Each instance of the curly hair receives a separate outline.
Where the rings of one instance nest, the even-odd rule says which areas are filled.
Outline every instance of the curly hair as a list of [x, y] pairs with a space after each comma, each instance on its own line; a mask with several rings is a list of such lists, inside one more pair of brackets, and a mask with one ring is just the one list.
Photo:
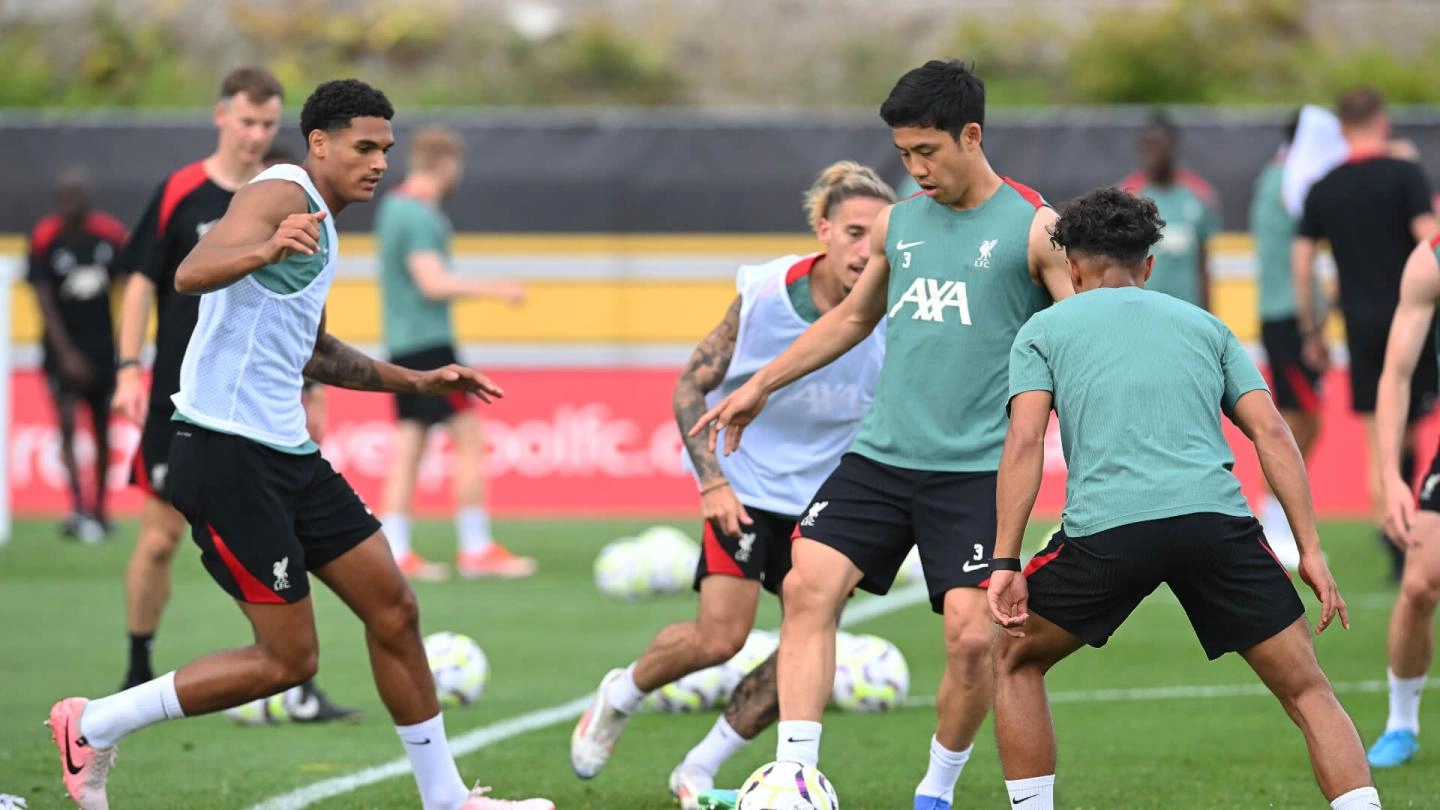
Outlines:
[[933, 60], [908, 72], [899, 79], [880, 109], [880, 117], [890, 128], [907, 127], [934, 128], [948, 132], [957, 140], [967, 123], [975, 123], [984, 128], [985, 110], [985, 88], [983, 80], [973, 72], [973, 65], [957, 60], [946, 61]]
[[349, 127], [352, 119], [358, 117], [377, 117], [389, 120], [393, 118], [394, 110], [390, 102], [381, 91], [355, 78], [330, 81], [319, 85], [306, 101], [301, 112], [300, 123], [303, 137], [308, 138], [310, 132], [318, 130], [329, 132]]
[[1090, 192], [1069, 202], [1060, 213], [1059, 218], [1049, 230], [1052, 244], [1068, 252], [1108, 258], [1125, 263], [1141, 262], [1149, 255], [1152, 247], [1160, 240], [1165, 224], [1154, 202], [1114, 187], [1105, 187]]

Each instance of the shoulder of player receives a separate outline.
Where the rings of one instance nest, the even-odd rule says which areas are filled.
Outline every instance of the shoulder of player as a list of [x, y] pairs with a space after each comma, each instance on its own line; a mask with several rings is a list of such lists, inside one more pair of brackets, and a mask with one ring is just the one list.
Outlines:
[[1022, 199], [1034, 210], [1038, 211], [1049, 207], [1048, 203], [1040, 193], [1031, 187], [1002, 174], [1000, 178], [1002, 182], [1001, 189], [1008, 189]]
[[33, 228], [29, 237], [31, 253], [37, 256], [47, 253], [55, 240], [63, 229], [63, 223], [60, 217], [54, 213], [41, 219]]
[[158, 232], [163, 234], [179, 208], [198, 191], [211, 182], [203, 161], [197, 161], [171, 173], [161, 185], [157, 225]]
[[102, 240], [117, 244], [123, 244], [127, 240], [128, 230], [124, 224], [114, 216], [102, 211], [93, 211], [87, 217], [85, 225], [87, 231], [94, 236]]
[[274, 217], [277, 222], [292, 214], [310, 212], [310, 199], [308, 191], [298, 183], [292, 180], [280, 178], [266, 178], [249, 183], [236, 192], [231, 210], [262, 210], [267, 214]]
[[1176, 183], [1207, 204], [1214, 205], [1218, 203], [1218, 194], [1213, 186], [1200, 175], [1188, 169], [1181, 168], [1176, 173]]

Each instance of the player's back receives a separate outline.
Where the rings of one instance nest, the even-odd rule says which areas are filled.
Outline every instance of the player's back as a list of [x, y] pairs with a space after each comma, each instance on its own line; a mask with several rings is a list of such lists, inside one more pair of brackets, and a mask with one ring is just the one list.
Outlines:
[[1053, 390], [1069, 472], [1064, 522], [1067, 534], [1080, 536], [1123, 524], [1198, 512], [1249, 515], [1248, 507], [1231, 469], [1235, 461], [1223, 433], [1219, 414], [1230, 409], [1241, 394], [1266, 387], [1255, 366], [1228, 328], [1210, 313], [1161, 293], [1131, 287], [1094, 289], [1060, 302], [1033, 318], [1018, 334], [1012, 351], [1011, 392]]

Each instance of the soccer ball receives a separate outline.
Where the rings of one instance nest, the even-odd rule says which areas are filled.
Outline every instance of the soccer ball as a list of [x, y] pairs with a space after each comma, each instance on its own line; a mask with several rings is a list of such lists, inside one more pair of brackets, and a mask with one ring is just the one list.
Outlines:
[[904, 701], [908, 692], [909, 674], [907, 662], [899, 650], [890, 641], [871, 635], [860, 635], [847, 638], [837, 638], [835, 678], [832, 691], [832, 705], [844, 711], [861, 712], [880, 712], [895, 708]]
[[659, 525], [648, 528], [636, 538], [648, 577], [648, 592], [652, 594], [669, 594], [687, 591], [693, 582], [700, 555], [699, 546], [684, 532], [672, 526]]
[[606, 545], [602, 548], [594, 564], [594, 576], [597, 589], [603, 594], [617, 599], [632, 600], [645, 595], [649, 588], [649, 577], [643, 551], [632, 538], [622, 538]]
[[424, 641], [427, 658], [435, 683], [438, 698], [442, 705], [469, 705], [480, 697], [488, 681], [489, 671], [488, 659], [478, 644], [471, 638], [462, 634], [449, 632], [439, 632], [427, 636]]
[[724, 693], [726, 702], [741, 681], [773, 654], [778, 648], [779, 638], [777, 633], [766, 631], [752, 630], [742, 648], [731, 659], [721, 666], [725, 683]]
[[290, 719], [292, 709], [303, 697], [301, 687], [297, 686], [275, 695], [250, 701], [239, 706], [226, 709], [223, 713], [225, 717], [240, 725], [253, 726], [273, 725], [283, 723]]
[[650, 693], [642, 705], [650, 710], [671, 713], [688, 713], [706, 710], [723, 704], [726, 695], [723, 665], [700, 670], [685, 676]]
[[28, 807], [27, 800], [21, 797], [8, 794], [0, 794], [0, 810], [26, 810]]
[[818, 769], [791, 762], [773, 762], [759, 768], [748, 778], [740, 789], [737, 810], [838, 810], [840, 804], [834, 787]]

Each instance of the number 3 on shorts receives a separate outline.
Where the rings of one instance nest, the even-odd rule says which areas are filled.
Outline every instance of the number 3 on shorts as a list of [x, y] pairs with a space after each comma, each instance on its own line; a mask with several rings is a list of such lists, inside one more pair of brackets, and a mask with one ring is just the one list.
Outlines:
[[974, 561], [978, 562], [984, 560], [984, 548], [983, 544], [977, 543], [974, 546]]

